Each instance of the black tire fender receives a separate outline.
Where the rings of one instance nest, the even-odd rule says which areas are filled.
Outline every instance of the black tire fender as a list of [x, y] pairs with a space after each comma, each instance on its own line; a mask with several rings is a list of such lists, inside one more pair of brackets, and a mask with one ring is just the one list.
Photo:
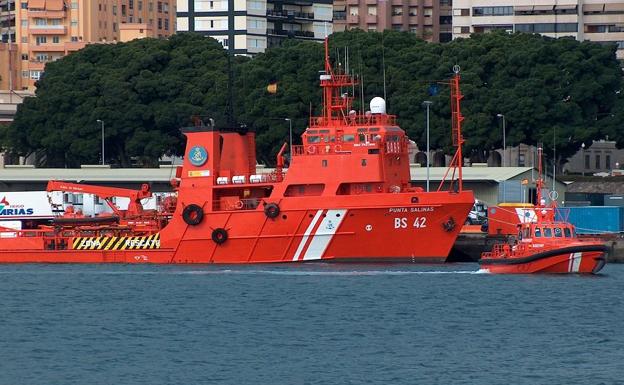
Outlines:
[[228, 231], [222, 228], [217, 228], [212, 231], [211, 237], [213, 241], [217, 244], [222, 244], [227, 241], [228, 237]]
[[195, 226], [201, 223], [203, 219], [204, 215], [203, 208], [195, 204], [190, 204], [183, 209], [182, 216], [184, 221], [189, 225]]
[[268, 203], [264, 208], [264, 212], [267, 217], [272, 219], [278, 217], [280, 213], [280, 209], [278, 205], [275, 203]]

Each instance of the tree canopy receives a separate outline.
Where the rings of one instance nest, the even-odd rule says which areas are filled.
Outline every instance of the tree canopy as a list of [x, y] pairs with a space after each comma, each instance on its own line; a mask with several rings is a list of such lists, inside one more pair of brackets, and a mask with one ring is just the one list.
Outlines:
[[[431, 143], [433, 148], [448, 148], [450, 144], [450, 114], [448, 82], [455, 64], [461, 66], [463, 101], [465, 153], [477, 160], [483, 160], [491, 149], [500, 148], [502, 143], [501, 123], [496, 114], [506, 115], [507, 145], [544, 143], [551, 150], [554, 137], [561, 160], [574, 153], [580, 144], [606, 135], [624, 145], [624, 132], [619, 125], [624, 114], [624, 101], [620, 92], [622, 74], [615, 56], [615, 46], [576, 41], [570, 38], [553, 39], [531, 34], [488, 33], [441, 44], [423, 42], [410, 33], [391, 31], [375, 33], [356, 30], [331, 35], [330, 52], [335, 65], [346, 66], [361, 77], [365, 105], [374, 96], [384, 96], [384, 66], [388, 112], [398, 116], [400, 124], [421, 147], [425, 141], [425, 117], [422, 102], [431, 99]], [[67, 166], [98, 161], [100, 141], [98, 119], [105, 121], [106, 158], [127, 166], [132, 158], [143, 159], [148, 164], [164, 154], [179, 154], [183, 147], [178, 128], [188, 123], [190, 115], [209, 115], [220, 125], [227, 125], [228, 83], [227, 54], [215, 40], [184, 32], [165, 40], [144, 39], [116, 45], [92, 45], [47, 66], [45, 76], [38, 84], [37, 97], [28, 99], [19, 109], [14, 122], [2, 135], [2, 146], [20, 154], [43, 152], [46, 165]], [[289, 40], [281, 47], [273, 48], [253, 58], [236, 57], [231, 63], [234, 79], [233, 108], [236, 119], [257, 130], [259, 160], [271, 163], [279, 146], [288, 138], [288, 119], [292, 119], [295, 138], [305, 129], [310, 113], [320, 113], [321, 97], [318, 76], [323, 64], [323, 46], [314, 42]], [[269, 93], [266, 88], [269, 83], [277, 83], [277, 93]], [[361, 93], [356, 89], [356, 109], [360, 108]]]

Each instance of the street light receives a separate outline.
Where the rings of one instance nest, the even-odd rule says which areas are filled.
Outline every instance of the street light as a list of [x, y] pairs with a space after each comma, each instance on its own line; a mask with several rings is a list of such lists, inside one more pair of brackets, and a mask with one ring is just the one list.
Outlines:
[[581, 144], [582, 154], [582, 158], [581, 162], [582, 170], [582, 176], [586, 175], [585, 174], [585, 148], [586, 146], [584, 142]]
[[429, 160], [430, 148], [430, 138], [429, 134], [430, 130], [430, 106], [434, 103], [431, 101], [423, 101], [423, 105], [426, 109], [426, 170], [426, 191], [429, 192], [430, 190], [430, 164]]
[[506, 124], [505, 115], [500, 113], [496, 115], [498, 116], [497, 117], [502, 119], [502, 132], [503, 148], [502, 167], [505, 167], [506, 141]]
[[105, 165], [105, 151], [104, 132], [104, 121], [99, 119], [96, 121], [101, 124], [101, 143], [102, 151], [101, 149], [102, 155], [102, 159], [101, 157], [102, 165]]
[[[505, 133], [506, 129], [505, 125], [506, 127], [505, 115], [500, 113], [496, 115], [498, 116], [497, 117], [502, 119], [502, 132], [503, 146], [502, 167], [505, 167], [506, 139], [506, 135]], [[503, 202], [506, 202], [506, 181], [503, 181]]]
[[292, 119], [288, 118], [285, 118], [284, 120], [289, 122], [289, 146], [290, 156], [292, 160], [292, 145], [293, 141], [292, 134]]

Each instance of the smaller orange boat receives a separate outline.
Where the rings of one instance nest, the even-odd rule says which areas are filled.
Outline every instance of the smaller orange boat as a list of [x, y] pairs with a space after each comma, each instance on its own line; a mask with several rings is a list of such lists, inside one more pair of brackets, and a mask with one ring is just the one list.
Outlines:
[[534, 206], [535, 216], [533, 221], [518, 224], [518, 239], [510, 243], [495, 244], [491, 252], [482, 253], [479, 263], [481, 268], [496, 274], [562, 273], [598, 273], [606, 263], [607, 246], [598, 239], [578, 238], [573, 225], [564, 221], [555, 220], [556, 204], [556, 196], [551, 196], [551, 204], [547, 206], [541, 196], [544, 185], [542, 174], [541, 149], [538, 149], [539, 167], [539, 176], [536, 184], [538, 205]]

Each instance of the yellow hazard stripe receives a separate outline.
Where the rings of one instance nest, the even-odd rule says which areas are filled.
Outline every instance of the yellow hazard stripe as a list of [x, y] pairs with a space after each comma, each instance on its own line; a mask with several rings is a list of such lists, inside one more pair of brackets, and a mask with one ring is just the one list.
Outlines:
[[158, 233], [147, 236], [121, 237], [77, 237], [72, 240], [72, 248], [76, 250], [124, 250], [147, 249], [160, 248], [159, 240], [160, 238]]

